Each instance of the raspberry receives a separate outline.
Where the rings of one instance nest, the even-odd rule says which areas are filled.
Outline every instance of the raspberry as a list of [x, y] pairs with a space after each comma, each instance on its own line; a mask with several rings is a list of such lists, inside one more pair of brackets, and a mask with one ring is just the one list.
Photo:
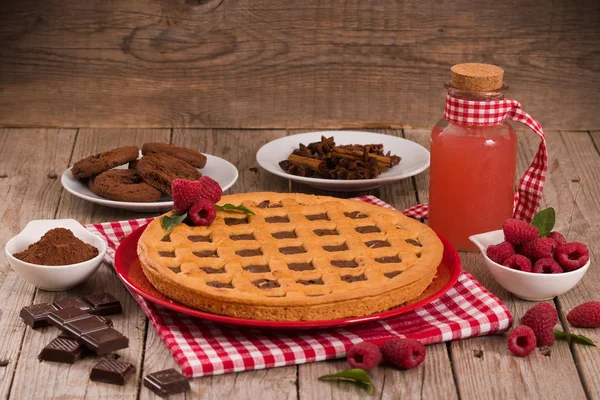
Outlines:
[[535, 244], [536, 240], [535, 238], [534, 240], [526, 242], [520, 246], [519, 247], [517, 253], [531, 259], [533, 258], [533, 248]]
[[586, 328], [600, 328], [600, 301], [590, 301], [577, 306], [573, 309], [567, 314], [567, 319], [570, 325], [575, 327]]
[[532, 272], [532, 266], [531, 262], [527, 257], [520, 255], [513, 255], [506, 259], [503, 265], [506, 267], [524, 272]]
[[555, 339], [553, 332], [553, 329], [558, 320], [558, 314], [555, 308], [551, 305], [547, 303], [539, 303], [526, 312], [521, 319], [521, 324], [529, 327], [534, 331], [538, 346], [550, 346], [554, 343]]
[[533, 331], [529, 326], [522, 325], [512, 330], [508, 337], [508, 348], [510, 352], [519, 357], [523, 357], [528, 355], [535, 349], [536, 345], [536, 339], [535, 335]]
[[218, 202], [221, 197], [222, 191], [217, 182], [208, 177], [202, 177], [195, 181], [191, 181], [180, 179], [173, 180], [171, 185], [173, 202], [176, 213], [181, 214], [187, 212], [198, 199], [203, 198], [209, 199], [214, 203]]
[[565, 271], [574, 271], [584, 266], [589, 260], [589, 253], [588, 249], [584, 244], [577, 242], [570, 243], [567, 243], [558, 247], [555, 251], [555, 257], [558, 262]]
[[415, 367], [422, 363], [426, 355], [426, 349], [420, 341], [412, 339], [392, 339], [381, 345], [381, 351], [385, 360], [390, 363], [402, 369], [410, 369]]
[[509, 219], [504, 222], [503, 227], [504, 235], [506, 241], [510, 243], [514, 246], [517, 246], [529, 241], [536, 239], [539, 235], [539, 232], [537, 228], [522, 221], [515, 219]]
[[221, 199], [222, 193], [222, 189], [219, 184], [219, 183], [212, 179], [206, 176], [202, 176], [196, 181], [202, 184], [202, 188], [201, 197], [205, 198], [213, 202], [213, 203], [217, 203]]
[[543, 237], [533, 241], [533, 245], [531, 249], [531, 254], [533, 259], [538, 260], [544, 258], [553, 258], [554, 251], [558, 244], [552, 239], [547, 237]]
[[199, 226], [209, 226], [214, 220], [216, 216], [216, 209], [213, 202], [207, 199], [200, 199], [189, 209], [188, 216], [194, 225]]
[[367, 342], [362, 342], [349, 349], [347, 353], [347, 361], [352, 368], [360, 368], [364, 370], [369, 370], [377, 366], [382, 361], [382, 355], [378, 346]]
[[515, 250], [511, 244], [507, 242], [503, 242], [496, 245], [491, 245], [486, 249], [486, 255], [493, 261], [499, 264], [503, 264], [504, 261], [509, 257], [515, 254]]
[[567, 242], [563, 235], [560, 233], [555, 231], [551, 231], [547, 236], [549, 238], [553, 239], [557, 244], [558, 245], [566, 244]]
[[532, 273], [554, 274], [563, 272], [563, 270], [553, 258], [542, 258], [535, 262], [532, 269]]

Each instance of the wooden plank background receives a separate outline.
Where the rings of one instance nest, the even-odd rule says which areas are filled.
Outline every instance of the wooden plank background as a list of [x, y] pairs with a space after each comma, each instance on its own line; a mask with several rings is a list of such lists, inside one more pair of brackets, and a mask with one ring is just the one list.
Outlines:
[[596, 0], [529, 1], [445, 0], [431, 2], [416, 0], [301, 0], [89, 0], [5, 0], [0, 3], [0, 125], [36, 127], [190, 127], [227, 128], [404, 127], [430, 128], [441, 115], [445, 83], [451, 64], [470, 61], [491, 62], [506, 68], [506, 82], [512, 87], [510, 97], [515, 98], [548, 129], [581, 130], [600, 129], [600, 3]]

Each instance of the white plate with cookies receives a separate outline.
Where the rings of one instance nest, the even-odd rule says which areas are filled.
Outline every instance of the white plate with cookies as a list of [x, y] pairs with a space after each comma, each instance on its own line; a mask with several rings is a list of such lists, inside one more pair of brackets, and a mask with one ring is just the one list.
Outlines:
[[[87, 201], [104, 206], [137, 212], [158, 212], [167, 211], [173, 209], [173, 202], [171, 198], [163, 194], [158, 201], [146, 202], [118, 201], [109, 199], [102, 197], [95, 193], [89, 188], [88, 181], [79, 179], [73, 176], [72, 166], [62, 174], [61, 181], [62, 185], [67, 191], [75, 196]], [[217, 181], [224, 191], [231, 187], [236, 181], [238, 177], [238, 171], [236, 167], [228, 161], [216, 156], [205, 154], [206, 158], [206, 165], [198, 170], [203, 176], [207, 176]], [[113, 168], [124, 170], [129, 168], [127, 163]], [[140, 151], [140, 158], [143, 157]]]
[[[261, 147], [257, 153], [256, 158], [259, 165], [269, 172], [292, 181], [305, 184], [320, 189], [332, 191], [361, 191], [376, 188], [386, 183], [397, 181], [416, 175], [428, 168], [430, 163], [430, 156], [429, 151], [417, 143], [400, 137], [370, 132], [348, 131], [320, 131], [287, 136], [274, 140]], [[345, 180], [337, 179], [326, 179], [294, 175], [285, 171], [279, 164], [282, 160], [286, 160], [293, 151], [299, 148], [300, 144], [306, 145], [320, 141], [322, 137], [333, 137], [336, 145], [365, 145], [372, 144], [383, 145], [384, 154], [388, 152], [401, 158], [400, 162], [374, 178]]]

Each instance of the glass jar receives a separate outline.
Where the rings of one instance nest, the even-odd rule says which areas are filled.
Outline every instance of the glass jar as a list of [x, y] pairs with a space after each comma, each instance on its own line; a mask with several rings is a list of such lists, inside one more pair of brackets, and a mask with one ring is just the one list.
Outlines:
[[[442, 118], [433, 129], [431, 136], [430, 193], [429, 204], [429, 223], [432, 228], [447, 239], [459, 250], [476, 250], [476, 246], [468, 240], [471, 235], [494, 230], [501, 229], [503, 222], [513, 215], [516, 170], [517, 140], [515, 131], [506, 121], [490, 126], [459, 125]], [[487, 101], [502, 99], [507, 87], [489, 91], [475, 91], [456, 89], [449, 82], [445, 87], [451, 96], [470, 100]]]

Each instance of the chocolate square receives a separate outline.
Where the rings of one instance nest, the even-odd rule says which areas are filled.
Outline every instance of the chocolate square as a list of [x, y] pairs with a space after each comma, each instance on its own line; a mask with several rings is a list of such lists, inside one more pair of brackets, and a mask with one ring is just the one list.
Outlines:
[[76, 320], [72, 322], [66, 323], [62, 329], [71, 336], [75, 338], [79, 338], [85, 334], [88, 333], [103, 329], [107, 329], [107, 325], [106, 320], [95, 316], [90, 315], [89, 317], [84, 318]]
[[90, 315], [86, 312], [79, 309], [79, 308], [70, 307], [59, 310], [54, 310], [48, 315], [48, 319], [51, 324], [57, 327], [62, 330], [65, 324], [79, 319], [85, 318]]
[[85, 348], [86, 347], [75, 340], [67, 336], [63, 332], [59, 336], [46, 345], [38, 356], [38, 360], [71, 364], [92, 353]]
[[49, 326], [50, 324], [48, 320], [48, 317], [51, 312], [55, 311], [55, 309], [51, 304], [45, 303], [40, 304], [36, 304], [28, 306], [22, 308], [20, 312], [20, 316], [24, 322], [32, 328], [35, 329], [42, 327]]
[[151, 390], [159, 396], [164, 397], [175, 394], [182, 393], [190, 389], [189, 381], [180, 373], [171, 368], [171, 369], [164, 370], [148, 374], [144, 379], [144, 386]]
[[72, 308], [78, 308], [83, 311], [89, 312], [91, 306], [83, 299], [79, 297], [71, 297], [69, 298], [64, 298], [53, 302], [54, 307], [58, 309]]
[[92, 308], [90, 311], [91, 314], [98, 315], [107, 315], [120, 313], [122, 312], [122, 308], [121, 304], [118, 299], [111, 294], [104, 292], [105, 293], [100, 293], [84, 296], [84, 299], [90, 304]]
[[99, 330], [84, 334], [81, 339], [85, 345], [99, 355], [105, 354], [128, 347], [129, 343], [129, 339], [119, 332], [112, 328], [105, 329]]
[[116, 357], [107, 357], [93, 367], [90, 373], [90, 380], [112, 384], [124, 385], [129, 376], [135, 371], [135, 367], [130, 363], [117, 360]]

